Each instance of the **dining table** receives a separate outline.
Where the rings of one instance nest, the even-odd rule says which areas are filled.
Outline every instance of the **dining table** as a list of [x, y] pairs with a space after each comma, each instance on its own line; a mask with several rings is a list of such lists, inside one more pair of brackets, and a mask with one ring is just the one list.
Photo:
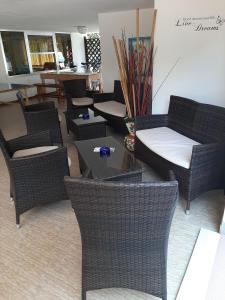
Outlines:
[[99, 72], [92, 72], [88, 71], [80, 72], [76, 72], [69, 69], [70, 70], [65, 70], [51, 71], [41, 72], [40, 75], [42, 83], [45, 84], [47, 80], [51, 79], [55, 81], [56, 84], [60, 84], [64, 81], [71, 80], [85, 79], [87, 88], [90, 89], [92, 88], [92, 81], [99, 81], [99, 89], [101, 92], [102, 88], [102, 82], [101, 73]]

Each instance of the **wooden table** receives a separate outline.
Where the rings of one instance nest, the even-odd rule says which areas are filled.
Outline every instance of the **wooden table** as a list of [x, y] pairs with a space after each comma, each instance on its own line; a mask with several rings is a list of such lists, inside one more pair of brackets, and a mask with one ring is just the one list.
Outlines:
[[27, 92], [27, 89], [33, 87], [33, 85], [22, 84], [6, 83], [0, 83], [0, 93], [3, 93], [13, 91], [20, 91], [23, 95], [26, 100], [26, 104], [28, 104], [29, 100]]
[[58, 83], [59, 84], [63, 81], [81, 79], [85, 79], [87, 84], [87, 88], [91, 88], [91, 84], [92, 80], [99, 80], [100, 82], [100, 88], [99, 86], [100, 91], [102, 90], [101, 73], [87, 72], [80, 73], [71, 71], [47, 71], [49, 72], [44, 72], [40, 74], [41, 79], [43, 84], [44, 84], [46, 79], [50, 79], [55, 80], [56, 84]]

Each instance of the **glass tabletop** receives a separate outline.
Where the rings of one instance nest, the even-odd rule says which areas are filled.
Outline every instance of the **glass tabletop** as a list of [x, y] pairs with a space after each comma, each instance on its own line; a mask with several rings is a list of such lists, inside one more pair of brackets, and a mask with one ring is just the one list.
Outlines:
[[99, 116], [90, 116], [90, 118], [88, 119], [78, 118], [73, 120], [73, 121], [77, 126], [88, 125], [99, 123], [105, 123], [107, 122], [103, 117]]
[[[76, 141], [75, 145], [79, 153], [87, 168], [91, 174], [91, 178], [96, 179], [105, 179], [123, 175], [125, 175], [128, 173], [139, 172], [143, 171], [140, 161], [135, 158], [133, 154], [128, 151], [114, 138], [109, 136], [109, 137], [100, 138], [82, 141]], [[104, 146], [115, 148], [115, 151], [111, 153], [109, 157], [100, 157], [100, 152], [94, 152], [94, 147], [102, 147]]]

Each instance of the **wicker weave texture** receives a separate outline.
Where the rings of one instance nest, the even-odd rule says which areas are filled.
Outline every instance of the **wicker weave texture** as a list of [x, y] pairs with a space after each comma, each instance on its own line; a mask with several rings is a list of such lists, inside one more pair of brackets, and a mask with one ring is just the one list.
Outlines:
[[29, 106], [25, 106], [24, 103], [22, 94], [18, 91], [17, 95], [25, 120], [28, 134], [31, 134], [36, 133], [42, 131], [49, 130], [51, 135], [52, 142], [55, 144], [63, 144], [62, 136], [61, 131], [58, 113], [58, 110], [55, 108], [53, 103], [51, 101], [50, 103], [36, 104]]
[[40, 133], [15, 139], [7, 142], [0, 130], [0, 146], [3, 152], [10, 176], [10, 183], [11, 189], [10, 194], [14, 198], [16, 214], [16, 223], [20, 224], [20, 215], [31, 208], [51, 202], [68, 199], [65, 189], [63, 179], [65, 175], [69, 175], [69, 171], [67, 153], [67, 149], [64, 147], [59, 147], [58, 149], [24, 157], [16, 158], [12, 158], [13, 153], [18, 150], [41, 146], [51, 145], [49, 132]]
[[166, 274], [167, 254], [168, 239], [171, 221], [173, 214], [178, 193], [178, 185], [176, 181], [153, 183], [144, 183], [136, 184], [107, 182], [70, 178], [66, 178], [65, 181], [68, 194], [79, 223], [82, 241], [82, 300], [86, 299], [86, 291], [97, 289], [114, 287], [129, 288], [145, 292], [162, 298], [167, 300]]
[[136, 118], [136, 126], [138, 130], [150, 128], [166, 126], [203, 144], [197, 145], [193, 147], [190, 169], [186, 169], [171, 163], [150, 150], [137, 137], [135, 145], [135, 155], [146, 162], [163, 176], [171, 169], [173, 170], [179, 183], [180, 190], [184, 195], [187, 200], [187, 210], [190, 206], [190, 201], [202, 193], [212, 189], [224, 188], [225, 134], [225, 108], [199, 103], [195, 101], [175, 96], [171, 96], [171, 100], [168, 115], [161, 115], [149, 116], [141, 118]]
[[82, 105], [77, 106], [72, 103], [72, 98], [79, 98], [86, 97], [93, 98], [92, 93], [87, 90], [86, 85], [86, 80], [81, 79], [79, 80], [72, 80], [64, 81], [63, 83], [65, 98], [66, 96], [67, 109], [65, 113], [66, 122], [67, 128], [67, 132], [71, 131], [74, 132], [74, 128], [73, 119], [79, 118], [79, 115], [88, 113], [88, 108], [92, 109], [93, 105]]

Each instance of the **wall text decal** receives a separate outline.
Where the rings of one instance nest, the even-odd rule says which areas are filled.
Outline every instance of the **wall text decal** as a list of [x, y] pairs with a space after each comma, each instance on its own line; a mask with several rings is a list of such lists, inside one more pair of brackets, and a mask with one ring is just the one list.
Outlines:
[[206, 31], [219, 31], [225, 24], [225, 18], [220, 16], [210, 16], [206, 17], [187, 17], [179, 18], [176, 23], [175, 25], [178, 27], [182, 28], [187, 27], [191, 28], [195, 31], [199, 32]]

